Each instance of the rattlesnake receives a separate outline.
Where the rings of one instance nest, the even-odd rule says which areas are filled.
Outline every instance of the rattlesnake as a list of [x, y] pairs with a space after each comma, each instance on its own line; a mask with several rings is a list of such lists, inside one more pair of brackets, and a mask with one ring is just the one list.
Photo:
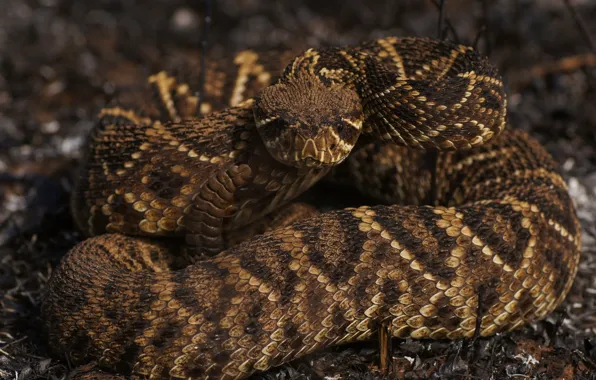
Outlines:
[[[52, 348], [79, 363], [97, 359], [99, 367], [143, 378], [241, 378], [328, 346], [371, 338], [381, 322], [389, 322], [393, 337], [456, 339], [507, 331], [548, 314], [565, 298], [575, 275], [580, 253], [580, 229], [565, 183], [545, 149], [523, 132], [505, 129], [505, 96], [495, 69], [469, 47], [426, 39], [390, 37], [351, 47], [308, 50], [292, 60], [278, 80], [272, 74], [285, 56], [240, 52], [234, 60], [235, 78], [224, 76], [233, 69], [208, 71], [207, 102], [202, 108], [208, 115], [196, 119], [197, 100], [189, 85], [164, 71], [149, 78], [150, 90], [126, 92], [101, 111], [73, 199], [73, 211], [80, 228], [91, 235], [106, 233], [84, 241], [69, 252], [51, 277], [43, 309]], [[388, 205], [349, 208], [318, 214], [306, 206], [286, 204], [332, 170], [337, 182], [348, 183]], [[440, 149], [431, 170], [422, 149]]]

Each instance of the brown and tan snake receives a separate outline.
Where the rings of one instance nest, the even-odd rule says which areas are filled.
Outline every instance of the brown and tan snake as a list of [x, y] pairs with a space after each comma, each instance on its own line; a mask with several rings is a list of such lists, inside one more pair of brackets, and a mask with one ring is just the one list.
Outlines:
[[[134, 378], [239, 379], [329, 346], [373, 338], [380, 324], [389, 321], [394, 338], [458, 339], [507, 331], [544, 317], [562, 302], [574, 279], [580, 254], [580, 231], [572, 201], [554, 160], [535, 140], [519, 130], [506, 129], [506, 102], [501, 80], [489, 62], [466, 46], [426, 39], [388, 37], [357, 46], [308, 50], [290, 61], [287, 54], [238, 53], [233, 61], [208, 64], [204, 117], [196, 118], [198, 101], [192, 84], [164, 71], [149, 78], [146, 89], [124, 92], [102, 111], [93, 131], [72, 204], [78, 226], [91, 236], [67, 253], [51, 278], [43, 309], [51, 347], [60, 355], [67, 355], [76, 363], [96, 361], [99, 368]], [[309, 206], [289, 203], [332, 170], [335, 181], [377, 198], [380, 204], [319, 213]], [[440, 150], [432, 173], [425, 150]], [[433, 188], [432, 204], [425, 205]]]

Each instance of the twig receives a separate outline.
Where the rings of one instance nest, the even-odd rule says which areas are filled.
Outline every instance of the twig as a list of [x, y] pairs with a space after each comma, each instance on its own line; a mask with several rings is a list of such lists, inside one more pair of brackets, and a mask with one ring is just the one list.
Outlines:
[[475, 49], [473, 50], [478, 50], [478, 46], [481, 38], [484, 34], [486, 30], [486, 26], [482, 26], [475, 36], [472, 46]]
[[474, 334], [473, 336], [471, 345], [473, 346], [480, 335], [481, 329], [481, 324], [484, 314], [483, 303], [483, 299], [485, 295], [486, 291], [486, 284], [482, 284], [478, 287], [477, 294], [477, 304], [476, 317]]
[[442, 39], [443, 28], [444, 18], [444, 7], [446, 0], [440, 0], [438, 7], [439, 9], [439, 15], [437, 27], [437, 38]]
[[[438, 38], [442, 40], [446, 39], [449, 31], [452, 35], [455, 42], [459, 43], [460, 39], [456, 31], [446, 14], [443, 10], [446, 4], [447, 0], [431, 0], [432, 4], [437, 8], [439, 12], [438, 28]], [[445, 27], [442, 26], [443, 22], [447, 26]]]
[[553, 62], [549, 62], [532, 66], [530, 69], [524, 70], [514, 76], [520, 80], [511, 79], [511, 83], [515, 84], [515, 88], [518, 90], [526, 86], [534, 80], [551, 74], [560, 73], [566, 73], [581, 69], [585, 72], [588, 67], [596, 67], [596, 54], [592, 53], [587, 53], [583, 54], [579, 54], [562, 58]]
[[596, 53], [596, 45], [587, 27], [585, 22], [571, 2], [570, 0], [563, 0], [570, 13], [574, 20], [587, 45], [588, 45], [592, 52]]
[[[437, 171], [438, 159], [439, 155], [438, 151], [429, 151], [426, 158], [431, 177], [430, 180], [430, 188], [426, 204], [435, 205], [438, 197], [438, 191], [437, 180], [438, 182]], [[460, 40], [446, 15], [445, 8], [447, 0], [431, 0], [433, 4], [437, 7], [439, 14], [437, 25], [437, 33], [439, 39], [444, 40], [447, 36], [447, 28], [451, 30], [456, 41]], [[445, 29], [443, 26], [444, 22], [447, 26]]]
[[439, 154], [439, 150], [430, 150], [426, 155], [427, 163], [427, 167], [429, 171], [431, 176], [430, 181], [430, 187], [429, 192], [427, 196], [426, 204], [430, 205], [435, 206], [438, 200], [438, 180], [437, 171]]
[[545, 64], [540, 64], [533, 66], [530, 70], [531, 75], [534, 77], [539, 77], [558, 72], [570, 72], [575, 70], [592, 66], [596, 66], [596, 53], [588, 53], [584, 54], [580, 54], [562, 58], [554, 62], [550, 62]]
[[14, 356], [13, 356], [7, 352], [2, 349], [0, 349], [0, 354], [1, 354], [9, 358], [14, 359]]
[[[576, 9], [573, 5], [570, 0], [563, 0], [569, 12], [573, 18], [581, 34], [592, 53], [596, 53], [596, 45], [583, 19], [579, 14]], [[588, 85], [592, 90], [596, 86], [593, 75], [584, 67], [582, 67], [582, 70], [586, 76]]]
[[482, 10], [483, 26], [482, 28], [484, 36], [485, 44], [485, 54], [487, 57], [490, 56], [492, 51], [491, 36], [489, 17], [489, 8], [487, 0], [481, 0], [482, 6]]
[[382, 375], [389, 375], [391, 371], [391, 367], [390, 365], [392, 357], [392, 351], [391, 326], [391, 319], [389, 319], [384, 321], [380, 324], [378, 332], [379, 336], [379, 368]]
[[14, 358], [14, 356], [13, 356], [6, 351], [4, 350], [7, 348], [12, 345], [16, 344], [27, 339], [28, 337], [29, 336], [24, 336], [22, 337], [6, 344], [2, 347], [0, 349], [0, 353], [10, 358]]
[[197, 116], [201, 116], [201, 105], [204, 99], [205, 76], [206, 68], [206, 58], [208, 47], [208, 34], [211, 26], [212, 20], [212, 0], [204, 0], [205, 6], [203, 23], [203, 27], [201, 32], [200, 45], [200, 61], [199, 84], [199, 90], [197, 95], [198, 99], [197, 110]]

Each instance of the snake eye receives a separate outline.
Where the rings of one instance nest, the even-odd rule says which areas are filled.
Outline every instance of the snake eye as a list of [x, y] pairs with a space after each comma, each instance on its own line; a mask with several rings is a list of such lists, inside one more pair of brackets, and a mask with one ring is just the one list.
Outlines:
[[336, 148], [337, 146], [338, 145], [334, 143], [330, 145], [330, 149], [332, 150]]

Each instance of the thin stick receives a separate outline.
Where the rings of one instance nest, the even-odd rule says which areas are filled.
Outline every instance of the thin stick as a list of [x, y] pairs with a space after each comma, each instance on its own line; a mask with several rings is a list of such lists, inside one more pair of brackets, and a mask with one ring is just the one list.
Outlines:
[[389, 375], [391, 371], [391, 367], [390, 365], [392, 357], [392, 345], [391, 332], [391, 320], [389, 319], [382, 322], [380, 326], [378, 331], [379, 337], [379, 368], [382, 375]]
[[439, 15], [437, 27], [437, 38], [442, 39], [443, 28], [444, 20], [444, 7], [446, 0], [440, 0], [438, 7], [439, 9]]
[[[592, 53], [596, 53], [596, 45], [583, 19], [579, 14], [576, 9], [573, 5], [570, 0], [563, 0], [567, 8], [574, 20], [581, 34]], [[594, 89], [596, 85], [594, 82], [594, 78], [591, 72], [584, 67], [582, 67], [582, 70], [586, 76], [588, 85], [590, 89]]]
[[[442, 40], [446, 39], [449, 31], [452, 35], [455, 42], [459, 43], [460, 39], [456, 31], [446, 14], [446, 11], [444, 11], [447, 0], [431, 0], [432, 4], [439, 10], [438, 33], [438, 38]], [[443, 22], [447, 26], [445, 27], [442, 26]]]
[[439, 150], [434, 150], [427, 153], [427, 161], [428, 169], [430, 172], [431, 177], [430, 180], [430, 187], [426, 203], [429, 205], [436, 205], [438, 198], [438, 178], [437, 173], [439, 154]]
[[487, 57], [491, 55], [492, 50], [490, 25], [489, 20], [489, 8], [487, 0], [481, 0], [482, 4], [483, 24], [483, 28], [485, 44], [485, 54]]
[[481, 37], [483, 37], [485, 33], [486, 29], [486, 28], [484, 25], [477, 33], [474, 39], [472, 46], [475, 49], [473, 50], [478, 50], [478, 47]]
[[486, 285], [481, 284], [477, 290], [477, 303], [476, 318], [474, 334], [472, 340], [472, 347], [480, 335], [481, 329], [481, 325], [484, 313], [483, 304], [483, 300], [486, 293]]
[[585, 22], [579, 14], [574, 6], [570, 0], [563, 0], [574, 20], [587, 45], [588, 45], [592, 52], [596, 53], [596, 44], [592, 38]]
[[[437, 191], [437, 182], [438, 180], [436, 170], [437, 172], [438, 158], [439, 154], [438, 151], [432, 151], [427, 154], [427, 162], [431, 177], [430, 180], [430, 188], [427, 201], [429, 205], [435, 205], [438, 196]], [[442, 40], [446, 38], [448, 33], [446, 32], [447, 28], [444, 29], [443, 24], [445, 23], [452, 32], [457, 41], [458, 39], [457, 34], [451, 25], [448, 18], [446, 16], [445, 7], [448, 0], [432, 0], [433, 4], [437, 7], [439, 14], [437, 26], [437, 30], [438, 38]]]
[[554, 62], [550, 62], [533, 66], [529, 71], [532, 77], [539, 77], [558, 72], [570, 72], [581, 68], [592, 67], [596, 66], [596, 53], [585, 53], [562, 58]]
[[204, 99], [205, 76], [206, 68], [206, 58], [208, 47], [208, 34], [211, 27], [212, 19], [212, 0], [204, 0], [205, 6], [205, 12], [203, 22], [203, 27], [201, 32], [200, 47], [199, 90], [197, 95], [198, 99], [197, 110], [197, 116], [201, 117], [201, 105]]

